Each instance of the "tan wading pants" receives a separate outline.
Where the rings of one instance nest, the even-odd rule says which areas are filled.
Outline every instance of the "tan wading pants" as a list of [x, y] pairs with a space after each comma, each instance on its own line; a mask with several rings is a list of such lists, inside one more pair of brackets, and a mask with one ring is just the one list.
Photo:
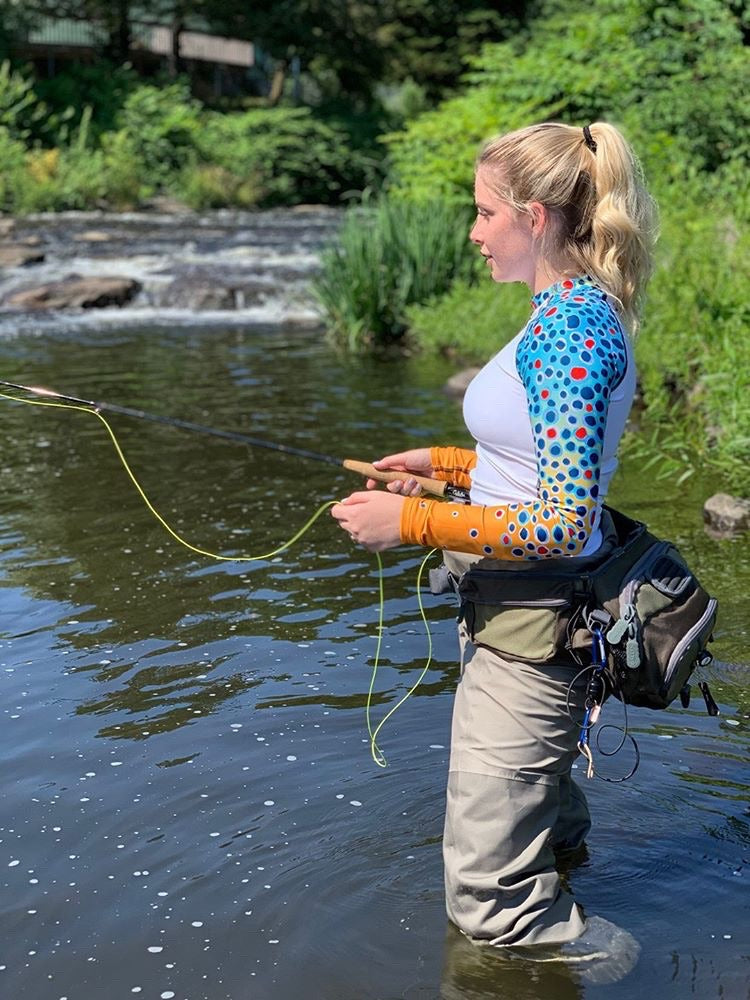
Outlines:
[[[565, 710], [568, 687], [577, 670], [572, 666], [536, 666], [505, 660], [492, 650], [472, 644], [462, 622], [458, 630], [461, 647], [461, 675], [455, 699], [444, 839], [447, 916], [469, 937], [494, 945], [554, 944], [574, 939], [583, 932], [584, 921], [572, 897], [561, 888], [552, 847], [575, 847], [582, 843], [591, 825], [585, 797], [569, 776], [580, 729]], [[572, 702], [582, 704], [580, 691]]]

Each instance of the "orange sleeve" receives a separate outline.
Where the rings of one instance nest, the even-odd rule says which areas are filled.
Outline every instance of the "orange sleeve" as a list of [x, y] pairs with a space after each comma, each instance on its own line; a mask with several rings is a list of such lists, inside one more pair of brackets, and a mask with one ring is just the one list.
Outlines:
[[571, 497], [553, 504], [540, 501], [507, 504], [495, 507], [462, 504], [407, 497], [402, 507], [400, 530], [402, 542], [488, 556], [498, 559], [522, 559], [579, 554], [585, 545], [597, 514], [594, 502], [590, 500], [583, 504]]
[[434, 473], [434, 478], [444, 481], [448, 481], [465, 488], [471, 488], [470, 470], [475, 467], [477, 460], [476, 451], [454, 447], [443, 447], [437, 446], [430, 449], [431, 461]]

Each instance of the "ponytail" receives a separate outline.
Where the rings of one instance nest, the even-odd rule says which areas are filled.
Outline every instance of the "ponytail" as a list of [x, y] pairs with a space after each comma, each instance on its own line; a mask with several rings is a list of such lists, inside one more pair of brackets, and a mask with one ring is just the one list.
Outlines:
[[531, 201], [544, 204], [552, 220], [543, 237], [542, 253], [563, 276], [590, 275], [617, 303], [623, 319], [633, 336], [637, 332], [645, 288], [652, 271], [652, 255], [656, 232], [656, 207], [644, 183], [639, 161], [618, 129], [605, 122], [596, 122], [584, 129], [559, 123], [541, 123], [493, 139], [481, 152], [477, 165], [493, 171], [492, 182], [499, 197], [525, 213]]

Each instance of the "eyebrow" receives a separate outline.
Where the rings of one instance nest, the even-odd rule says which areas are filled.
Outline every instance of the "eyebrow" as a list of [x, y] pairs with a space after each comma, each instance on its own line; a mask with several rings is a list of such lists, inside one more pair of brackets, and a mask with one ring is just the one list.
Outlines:
[[490, 207], [486, 205], [479, 202], [475, 202], [476, 207], [481, 210], [490, 212], [494, 210]]

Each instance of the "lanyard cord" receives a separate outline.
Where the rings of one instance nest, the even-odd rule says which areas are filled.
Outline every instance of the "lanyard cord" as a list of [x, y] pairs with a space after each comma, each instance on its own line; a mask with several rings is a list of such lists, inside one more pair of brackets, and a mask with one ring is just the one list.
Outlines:
[[[94, 415], [104, 425], [124, 469], [148, 509], [164, 528], [177, 542], [196, 554], [217, 560], [231, 562], [249, 562], [266, 560], [279, 554], [289, 548], [303, 536], [326, 510], [335, 505], [338, 501], [328, 501], [321, 505], [301, 528], [287, 541], [267, 553], [258, 555], [230, 556], [219, 554], [193, 545], [176, 532], [153, 505], [131, 468], [109, 422], [98, 410], [89, 406], [44, 400], [31, 400], [0, 393], [0, 397], [13, 402], [85, 412]], [[431, 549], [421, 562], [417, 576], [417, 599], [421, 617], [424, 624], [428, 642], [428, 655], [423, 668], [414, 684], [373, 729], [371, 715], [372, 698], [379, 664], [384, 626], [384, 607], [385, 603], [383, 566], [380, 554], [376, 553], [378, 568], [378, 588], [379, 606], [376, 648], [366, 702], [366, 721], [372, 758], [379, 767], [385, 768], [387, 764], [386, 758], [377, 743], [377, 737], [386, 722], [414, 692], [423, 679], [432, 661], [432, 639], [422, 599], [421, 588], [422, 575], [427, 562], [437, 549]]]

